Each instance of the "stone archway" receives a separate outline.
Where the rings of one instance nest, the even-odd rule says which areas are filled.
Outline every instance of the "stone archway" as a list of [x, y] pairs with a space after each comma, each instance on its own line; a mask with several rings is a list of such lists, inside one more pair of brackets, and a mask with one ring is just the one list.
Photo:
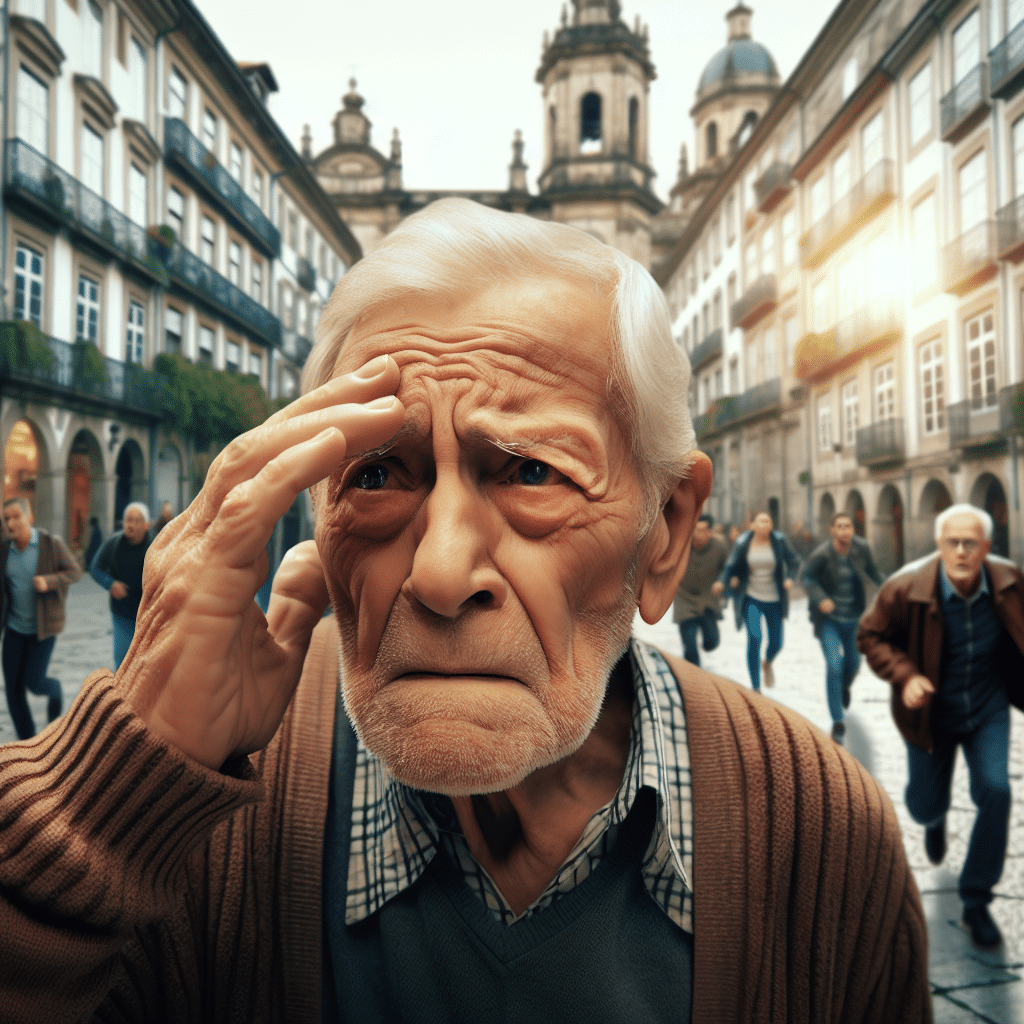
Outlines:
[[72, 551], [81, 552], [87, 543], [90, 535], [89, 524], [92, 516], [97, 516], [103, 525], [107, 511], [102, 450], [96, 436], [89, 429], [80, 429], [70, 445], [67, 467], [68, 495], [67, 505], [68, 515], [67, 530], [68, 544]]
[[1001, 482], [993, 473], [983, 473], [975, 482], [971, 492], [970, 503], [989, 513], [993, 521], [993, 530], [991, 544], [991, 553], [1005, 557], [1009, 557], [1008, 507], [1005, 489]]
[[7, 438], [4, 451], [4, 501], [14, 498], [25, 498], [35, 513], [37, 498], [37, 487], [40, 471], [40, 439], [31, 422], [22, 418], [14, 424]]
[[832, 521], [836, 511], [836, 505], [833, 497], [830, 492], [825, 492], [821, 497], [819, 504], [818, 523], [817, 535], [819, 540], [827, 538], [829, 535]]
[[866, 512], [862, 496], [858, 490], [853, 489], [848, 494], [844, 509], [851, 517], [856, 535], [862, 538], [866, 537]]
[[874, 533], [875, 537], [874, 552], [877, 565], [883, 574], [888, 575], [900, 568], [905, 563], [904, 518], [904, 507], [899, 491], [892, 483], [885, 485], [879, 495]]
[[953, 504], [952, 498], [947, 487], [939, 480], [933, 478], [928, 480], [921, 494], [917, 519], [915, 524], [916, 530], [915, 542], [913, 548], [914, 557], [920, 556], [934, 549], [934, 522], [937, 515]]
[[169, 443], [162, 448], [157, 456], [156, 477], [156, 496], [152, 513], [157, 517], [164, 502], [169, 502], [175, 515], [183, 511], [184, 503], [182, 493], [182, 460], [177, 446]]
[[[118, 455], [115, 471], [116, 475], [114, 521], [115, 529], [121, 523], [126, 507], [133, 501], [145, 501], [148, 489], [145, 468], [145, 462], [141, 448], [134, 439], [129, 438], [122, 446]], [[155, 517], [156, 512], [150, 508], [151, 515]]]

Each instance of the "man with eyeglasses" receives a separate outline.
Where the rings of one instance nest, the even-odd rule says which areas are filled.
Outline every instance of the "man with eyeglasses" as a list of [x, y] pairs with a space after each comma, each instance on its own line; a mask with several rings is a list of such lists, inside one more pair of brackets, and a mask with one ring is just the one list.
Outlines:
[[893, 683], [892, 712], [907, 742], [909, 775], [905, 797], [911, 816], [925, 827], [925, 850], [932, 864], [941, 864], [946, 852], [946, 821], [956, 749], [962, 746], [970, 774], [970, 792], [978, 810], [959, 884], [964, 927], [979, 948], [996, 948], [1003, 939], [987, 908], [1004, 866], [1011, 799], [1008, 776], [1009, 704], [1024, 708], [1024, 574], [1012, 563], [989, 553], [993, 522], [986, 512], [967, 504], [952, 505], [935, 519], [936, 554], [905, 567], [883, 586], [873, 606], [861, 620], [857, 641], [875, 673]]

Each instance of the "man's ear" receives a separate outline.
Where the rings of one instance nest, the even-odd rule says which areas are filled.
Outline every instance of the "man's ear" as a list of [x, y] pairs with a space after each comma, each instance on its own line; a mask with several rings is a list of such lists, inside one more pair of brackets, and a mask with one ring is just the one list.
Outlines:
[[709, 457], [696, 449], [690, 456], [686, 476], [677, 483], [661, 510], [645, 542], [648, 548], [640, 564], [647, 568], [639, 582], [638, 606], [642, 619], [649, 624], [657, 623], [671, 604], [688, 564], [692, 533], [711, 488], [713, 471]]

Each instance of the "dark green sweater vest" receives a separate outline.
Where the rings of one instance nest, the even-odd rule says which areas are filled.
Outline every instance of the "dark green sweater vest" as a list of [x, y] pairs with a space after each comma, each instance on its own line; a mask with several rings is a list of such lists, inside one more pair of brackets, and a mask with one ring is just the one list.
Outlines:
[[693, 937], [677, 927], [653, 901], [645, 887], [640, 868], [654, 826], [656, 797], [652, 789], [642, 789], [620, 830], [615, 845], [586, 880], [549, 907], [510, 927], [498, 922], [466, 884], [457, 866], [440, 849], [419, 879], [363, 922], [347, 927], [345, 915], [356, 739], [339, 700], [334, 740], [324, 854], [324, 1024], [392, 1022], [588, 1022], [687, 1022], [691, 1021]]

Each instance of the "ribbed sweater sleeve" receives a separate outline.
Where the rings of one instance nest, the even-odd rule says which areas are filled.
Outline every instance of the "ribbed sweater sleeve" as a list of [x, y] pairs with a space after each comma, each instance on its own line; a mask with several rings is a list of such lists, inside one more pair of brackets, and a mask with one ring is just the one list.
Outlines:
[[182, 894], [184, 861], [217, 825], [236, 810], [259, 799], [262, 789], [247, 758], [231, 762], [219, 773], [208, 770], [150, 734], [115, 687], [109, 671], [92, 674], [68, 714], [33, 739], [0, 747], [0, 1017], [7, 1024], [80, 1020], [99, 1004], [110, 986], [119, 954], [136, 929], [167, 916]]

